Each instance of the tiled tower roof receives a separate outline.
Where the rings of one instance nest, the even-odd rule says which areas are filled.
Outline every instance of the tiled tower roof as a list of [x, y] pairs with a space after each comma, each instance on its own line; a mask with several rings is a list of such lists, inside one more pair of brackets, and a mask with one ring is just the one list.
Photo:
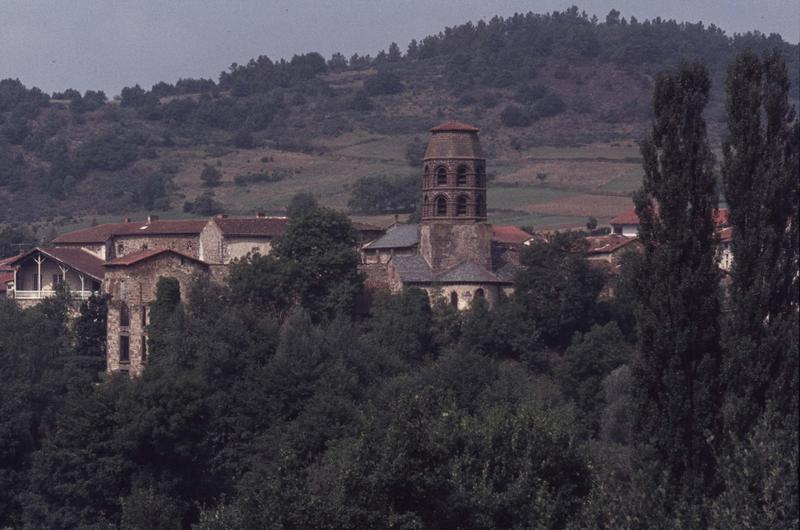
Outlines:
[[478, 138], [478, 128], [459, 122], [446, 122], [431, 129], [431, 136], [424, 156], [424, 160], [435, 159], [470, 159], [481, 160], [485, 158]]

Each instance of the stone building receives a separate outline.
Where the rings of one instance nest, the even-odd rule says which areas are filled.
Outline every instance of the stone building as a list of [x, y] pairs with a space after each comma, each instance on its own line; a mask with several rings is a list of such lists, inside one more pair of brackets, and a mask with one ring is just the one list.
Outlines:
[[209, 265], [197, 258], [171, 249], [146, 249], [116, 258], [104, 263], [105, 272], [102, 291], [109, 295], [107, 322], [107, 371], [127, 371], [134, 375], [139, 374], [147, 362], [147, 328], [150, 304], [156, 300], [156, 285], [160, 277], [172, 277], [178, 281], [182, 298], [187, 293], [191, 282], [195, 277], [209, 275]]
[[494, 238], [495, 230], [487, 221], [486, 184], [486, 162], [478, 136], [479, 128], [457, 122], [448, 122], [434, 127], [423, 159], [422, 178], [422, 221], [418, 224], [392, 227], [383, 237], [363, 247], [363, 258], [366, 263], [384, 265], [388, 288], [396, 292], [407, 286], [422, 288], [432, 297], [442, 296], [458, 309], [466, 309], [476, 297], [484, 297], [491, 305], [511, 291], [518, 260], [515, 249], [531, 236], [516, 228], [513, 237], [507, 237], [512, 231], [500, 230], [501, 240]]

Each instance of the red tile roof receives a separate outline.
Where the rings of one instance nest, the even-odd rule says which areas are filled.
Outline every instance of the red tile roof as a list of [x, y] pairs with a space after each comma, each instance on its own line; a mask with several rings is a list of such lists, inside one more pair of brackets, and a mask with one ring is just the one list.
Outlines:
[[68, 266], [73, 269], [88, 275], [98, 280], [102, 280], [104, 276], [103, 261], [96, 256], [86, 251], [76, 248], [61, 248], [57, 247], [41, 248], [36, 247], [14, 258], [15, 259], [7, 264], [12, 265], [16, 265], [26, 258], [36, 252], [40, 252]]
[[447, 121], [449, 122], [442, 123], [429, 130], [432, 132], [443, 132], [447, 131], [470, 132], [479, 132], [480, 129], [465, 123], [456, 121]]
[[234, 237], [238, 236], [245, 237], [249, 236], [266, 237], [277, 237], [285, 234], [288, 226], [288, 219], [284, 217], [246, 218], [233, 219], [235, 218], [216, 217], [213, 219], [225, 236]]
[[196, 258], [171, 249], [145, 249], [116, 258], [104, 263], [104, 266], [108, 267], [121, 266], [129, 266], [152, 258], [167, 253], [171, 253], [204, 265], [208, 265], [205, 262]]
[[636, 237], [628, 237], [616, 234], [610, 234], [612, 235], [600, 236], [591, 236], [585, 238], [588, 244], [588, 247], [586, 251], [587, 254], [605, 254], [612, 253], [638, 240]]
[[[619, 214], [610, 221], [610, 225], [636, 225], [640, 224], [640, 220], [635, 211], [635, 208], [630, 210], [627, 210]], [[729, 210], [725, 208], [721, 208], [715, 212], [714, 218], [715, 226], [720, 227], [728, 225]]]
[[119, 236], [145, 234], [152, 235], [198, 235], [208, 221], [203, 219], [184, 219], [182, 220], [157, 220], [149, 223], [145, 221], [104, 224], [62, 234], [52, 241], [57, 244], [70, 243], [103, 243], [113, 236]]
[[492, 239], [498, 242], [508, 244], [521, 244], [533, 238], [533, 235], [515, 226], [509, 225], [492, 225]]

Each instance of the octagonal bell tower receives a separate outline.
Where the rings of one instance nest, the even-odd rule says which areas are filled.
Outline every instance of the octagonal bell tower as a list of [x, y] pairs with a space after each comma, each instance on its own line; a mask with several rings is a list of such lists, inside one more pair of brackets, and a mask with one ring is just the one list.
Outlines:
[[478, 137], [479, 128], [459, 122], [447, 122], [434, 127], [423, 159], [422, 210], [419, 239], [420, 243], [420, 253], [434, 271], [442, 271], [464, 262], [472, 262], [491, 270], [491, 227], [487, 224], [486, 191], [486, 162]]
[[424, 156], [422, 202], [422, 218], [423, 222], [446, 223], [473, 223], [486, 221], [486, 163], [478, 137], [479, 128], [458, 122], [447, 122], [434, 127]]

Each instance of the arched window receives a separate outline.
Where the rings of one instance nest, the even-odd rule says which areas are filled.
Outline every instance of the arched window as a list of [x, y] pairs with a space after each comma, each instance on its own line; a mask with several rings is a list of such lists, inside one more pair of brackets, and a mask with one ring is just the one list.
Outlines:
[[483, 289], [481, 288], [480, 288], [475, 291], [474, 296], [476, 298], [481, 298], [481, 299], [485, 298], [485, 293]]
[[467, 166], [462, 165], [457, 168], [457, 186], [467, 186]]
[[435, 216], [447, 216], [447, 199], [443, 196], [438, 196], [435, 201]]
[[119, 326], [126, 327], [130, 326], [130, 312], [127, 304], [123, 302], [120, 307]]
[[447, 173], [445, 167], [441, 166], [436, 171], [436, 183], [440, 186], [447, 185]]
[[485, 178], [485, 168], [481, 165], [476, 165], [475, 183], [476, 187], [483, 187], [486, 185]]
[[458, 197], [457, 201], [456, 216], [463, 216], [467, 215], [467, 197], [462, 195]]
[[450, 295], [450, 302], [451, 306], [457, 309], [458, 307], [458, 295], [454, 290]]
[[475, 215], [479, 217], [485, 216], [486, 214], [484, 201], [482, 196], [478, 195], [476, 199], [475, 210]]

